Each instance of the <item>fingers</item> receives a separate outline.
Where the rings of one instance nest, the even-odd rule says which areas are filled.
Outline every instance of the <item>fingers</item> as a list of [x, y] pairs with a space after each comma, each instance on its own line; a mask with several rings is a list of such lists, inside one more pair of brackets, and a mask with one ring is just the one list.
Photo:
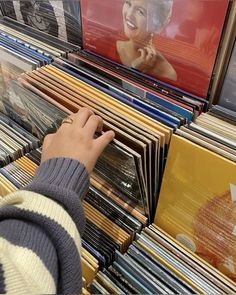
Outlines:
[[103, 119], [99, 116], [95, 115], [91, 115], [93, 116], [90, 116], [87, 122], [84, 127], [85, 132], [87, 136], [93, 137], [95, 132], [101, 132], [103, 128]]
[[151, 47], [145, 47], [145, 48], [147, 52], [146, 59], [146, 63], [148, 64], [152, 64], [150, 63], [154, 62], [155, 58], [156, 58], [156, 54], [155, 50]]
[[106, 146], [115, 138], [115, 134], [114, 131], [111, 130], [104, 133], [104, 134], [95, 140], [95, 150], [98, 155], [100, 155]]
[[146, 47], [138, 49], [138, 51], [140, 54], [140, 55], [134, 62], [133, 60], [132, 67], [134, 68], [144, 72], [149, 71], [155, 64], [157, 56], [155, 48], [151, 46], [146, 46]]
[[86, 108], [82, 107], [84, 108], [80, 108], [80, 109], [76, 114], [72, 114], [70, 117], [74, 120], [73, 124], [77, 126], [75, 127], [82, 128], [83, 128], [87, 122], [89, 118], [93, 115], [95, 114], [90, 110]]
[[67, 123], [62, 123], [58, 131], [61, 132], [63, 132], [69, 128], [70, 128], [71, 131], [73, 129], [70, 127], [77, 128], [83, 128], [85, 125], [90, 116], [92, 116], [94, 113], [90, 110], [86, 108], [83, 107], [82, 109], [81, 107], [77, 113], [73, 113], [69, 115], [69, 118], [73, 119], [71, 124]]

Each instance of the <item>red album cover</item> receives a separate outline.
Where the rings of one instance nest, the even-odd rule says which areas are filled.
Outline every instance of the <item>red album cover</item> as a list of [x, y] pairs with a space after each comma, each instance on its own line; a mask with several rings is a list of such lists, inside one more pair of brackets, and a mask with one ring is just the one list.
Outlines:
[[228, 0], [101, 0], [81, 0], [82, 23], [83, 33], [83, 48], [126, 66], [131, 67], [145, 74], [170, 84], [195, 95], [206, 98], [215, 61], [229, 2]]

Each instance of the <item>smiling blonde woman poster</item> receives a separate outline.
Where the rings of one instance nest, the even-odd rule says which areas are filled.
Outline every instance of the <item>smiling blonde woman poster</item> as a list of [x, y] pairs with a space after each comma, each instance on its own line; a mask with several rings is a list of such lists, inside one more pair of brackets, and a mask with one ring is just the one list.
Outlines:
[[122, 0], [80, 0], [83, 32], [83, 49], [98, 55], [123, 66], [128, 69], [133, 68], [133, 75], [137, 74], [144, 79], [152, 78], [164, 82], [201, 97], [206, 97], [215, 61], [229, 1], [224, 0]]
[[176, 80], [177, 76], [175, 71], [171, 64], [167, 60], [155, 47], [153, 44], [153, 34], [161, 32], [165, 25], [167, 25], [170, 19], [172, 11], [173, 0], [162, 0], [158, 1], [152, 0], [126, 0], [124, 2], [122, 11], [123, 19], [124, 33], [127, 39], [124, 41], [117, 41], [117, 49], [121, 62], [125, 65], [151, 75], [156, 75], [160, 77], [164, 77], [172, 80]]

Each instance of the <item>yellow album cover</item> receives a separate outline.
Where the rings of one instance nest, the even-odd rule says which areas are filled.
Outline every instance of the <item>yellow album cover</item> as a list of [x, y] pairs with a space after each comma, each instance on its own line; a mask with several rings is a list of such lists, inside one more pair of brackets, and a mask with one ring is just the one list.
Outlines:
[[171, 142], [169, 153], [155, 218], [155, 224], [164, 230], [201, 257], [232, 279], [236, 282], [236, 164], [181, 137], [174, 135]]

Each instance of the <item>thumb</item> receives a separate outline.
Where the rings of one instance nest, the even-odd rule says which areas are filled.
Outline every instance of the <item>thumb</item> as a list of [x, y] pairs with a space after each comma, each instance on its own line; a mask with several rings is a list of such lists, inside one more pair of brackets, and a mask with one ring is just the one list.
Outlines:
[[95, 140], [96, 144], [95, 148], [98, 155], [100, 155], [107, 145], [115, 138], [115, 134], [114, 131], [111, 130], [104, 133], [104, 134]]

